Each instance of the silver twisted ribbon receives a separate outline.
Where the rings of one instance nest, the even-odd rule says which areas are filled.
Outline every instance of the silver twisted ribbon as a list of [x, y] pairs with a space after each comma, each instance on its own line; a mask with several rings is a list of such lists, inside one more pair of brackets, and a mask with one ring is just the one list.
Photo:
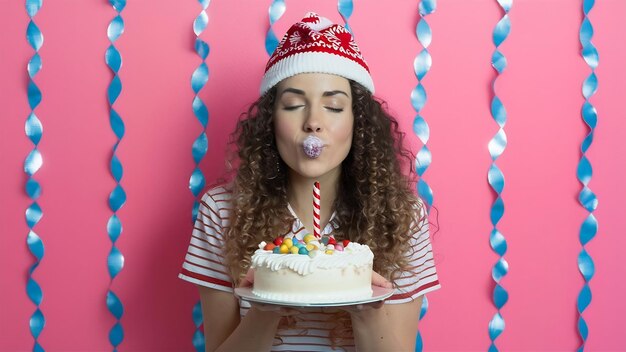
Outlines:
[[[208, 151], [208, 138], [206, 133], [209, 117], [208, 109], [198, 94], [204, 87], [208, 80], [209, 71], [206, 62], [210, 49], [208, 43], [201, 39], [200, 36], [206, 28], [209, 20], [206, 10], [210, 3], [210, 0], [198, 0], [202, 8], [200, 13], [195, 19], [193, 25], [193, 30], [196, 36], [194, 48], [202, 63], [194, 70], [191, 79], [191, 86], [194, 93], [192, 108], [195, 116], [202, 126], [202, 130], [199, 136], [195, 140], [192, 147], [192, 156], [194, 160], [195, 166], [189, 181], [189, 188], [194, 197], [194, 202], [192, 210], [192, 225], [197, 217], [199, 206], [198, 196], [205, 186], [205, 178], [199, 166], [200, 163]], [[192, 318], [194, 322], [195, 328], [192, 340], [193, 346], [197, 352], [203, 352], [205, 349], [205, 341], [202, 329], [203, 319], [200, 300], [194, 306], [192, 312]]]
[[352, 0], [338, 0], [338, 11], [343, 19], [345, 24], [345, 28], [353, 35], [354, 35], [350, 26], [349, 25], [349, 19], [353, 12], [354, 5]]
[[581, 114], [585, 123], [589, 128], [589, 133], [582, 142], [581, 149], [582, 155], [577, 170], [577, 177], [583, 187], [579, 195], [580, 205], [589, 213], [580, 228], [579, 237], [582, 249], [578, 257], [578, 268], [585, 281], [577, 299], [578, 321], [578, 332], [582, 340], [581, 346], [577, 349], [580, 352], [584, 350], [588, 334], [588, 326], [582, 314], [592, 301], [592, 295], [589, 283], [595, 272], [594, 262], [584, 246], [595, 237], [598, 229], [598, 223], [593, 213], [599, 203], [596, 196], [588, 186], [592, 176], [592, 166], [586, 155], [588, 150], [592, 143], [597, 122], [597, 112], [595, 108], [588, 100], [597, 92], [598, 83], [595, 71], [599, 61], [598, 51], [591, 41], [593, 34], [593, 28], [588, 16], [594, 5], [594, 0], [584, 0], [583, 5], [584, 16], [579, 34], [580, 41], [582, 48], [581, 55], [591, 70], [591, 74], [583, 81], [582, 90], [585, 101], [582, 107]]
[[490, 352], [498, 351], [495, 342], [496, 338], [501, 335], [505, 327], [505, 322], [500, 311], [508, 300], [508, 293], [499, 282], [508, 272], [508, 264], [504, 257], [507, 250], [507, 243], [502, 233], [497, 229], [497, 225], [504, 213], [504, 203], [501, 195], [505, 183], [503, 174], [495, 163], [499, 156], [505, 151], [507, 139], [504, 129], [506, 121], [506, 111], [501, 101], [496, 94], [496, 85], [497, 79], [506, 67], [507, 63], [505, 56], [497, 49], [507, 37], [510, 31], [511, 24], [508, 14], [512, 6], [513, 0], [498, 0], [499, 4], [504, 11], [504, 15], [497, 24], [493, 32], [493, 41], [495, 49], [490, 62], [497, 73], [492, 82], [492, 88], [493, 96], [491, 104], [491, 115], [498, 125], [499, 129], [495, 136], [490, 140], [488, 147], [492, 160], [488, 175], [488, 181], [497, 196], [491, 208], [490, 216], [493, 227], [490, 237], [490, 245], [494, 252], [500, 257], [492, 269], [492, 277], [495, 283], [493, 294], [493, 303], [498, 310], [489, 323], [489, 334], [491, 342], [489, 349]]
[[25, 212], [25, 217], [29, 230], [27, 237], [27, 245], [30, 252], [36, 259], [35, 263], [29, 268], [27, 282], [26, 291], [29, 298], [36, 306], [35, 312], [31, 315], [29, 323], [31, 335], [34, 339], [33, 351], [39, 352], [44, 350], [37, 339], [45, 326], [45, 318], [40, 308], [43, 297], [43, 292], [39, 284], [34, 280], [33, 275], [36, 269], [40, 264], [44, 254], [44, 246], [42, 240], [35, 232], [33, 228], [39, 222], [43, 215], [42, 210], [37, 201], [41, 194], [41, 186], [33, 177], [43, 164], [43, 158], [38, 148], [38, 144], [42, 137], [43, 127], [34, 111], [42, 99], [42, 93], [35, 83], [34, 78], [40, 70], [42, 66], [41, 58], [38, 53], [43, 44], [43, 34], [33, 20], [33, 18], [41, 8], [43, 0], [26, 0], [25, 6], [30, 20], [27, 28], [26, 37], [28, 42], [35, 52], [28, 63], [27, 69], [29, 77], [27, 94], [29, 106], [31, 111], [25, 123], [25, 133], [34, 146], [26, 158], [24, 164], [24, 171], [28, 176], [25, 186], [25, 190], [32, 202]]
[[[413, 107], [417, 114], [413, 122], [413, 131], [422, 143], [422, 147], [418, 152], [416, 156], [416, 171], [419, 177], [417, 188], [418, 194], [426, 203], [427, 213], [429, 213], [432, 205], [433, 199], [432, 189], [424, 179], [423, 175], [430, 165], [432, 160], [431, 153], [427, 145], [430, 133], [429, 126], [420, 113], [424, 106], [427, 100], [426, 90], [422, 84], [422, 80], [431, 68], [432, 63], [432, 59], [429, 53], [428, 48], [432, 40], [432, 32], [430, 27], [425, 18], [436, 10], [436, 0], [421, 0], [418, 7], [420, 18], [416, 27], [416, 34], [418, 41], [423, 48], [414, 60], [414, 71], [419, 83], [411, 92], [411, 102]], [[428, 298], [424, 296], [419, 319], [422, 320], [428, 309]], [[423, 340], [419, 330], [416, 339], [416, 351], [423, 351]]]
[[113, 148], [110, 164], [110, 171], [117, 185], [109, 195], [109, 206], [113, 213], [107, 224], [107, 230], [112, 246], [107, 259], [107, 263], [110, 279], [106, 300], [107, 308], [116, 320], [109, 332], [109, 340], [115, 351], [124, 338], [124, 332], [120, 321], [124, 312], [124, 308], [120, 298], [111, 290], [112, 282], [122, 269], [124, 264], [124, 257], [115, 244], [122, 231], [122, 224], [117, 215], [118, 210], [126, 203], [126, 194], [120, 183], [123, 175], [123, 166], [115, 153], [124, 135], [125, 127], [122, 119], [113, 106], [121, 93], [122, 85], [118, 72], [122, 64], [122, 59], [119, 51], [115, 48], [114, 43], [124, 31], [124, 23], [121, 13], [126, 4], [126, 0], [108, 0], [117, 14], [110, 23], [107, 30], [107, 36], [111, 43], [105, 54], [106, 65], [110, 68], [114, 75], [107, 91], [110, 115], [110, 125], [117, 138]]
[[274, 23], [285, 13], [286, 7], [285, 0], [273, 0], [268, 10], [270, 26], [266, 35], [265, 42], [265, 47], [267, 54], [271, 56], [274, 51], [278, 45], [279, 41], [274, 32]]

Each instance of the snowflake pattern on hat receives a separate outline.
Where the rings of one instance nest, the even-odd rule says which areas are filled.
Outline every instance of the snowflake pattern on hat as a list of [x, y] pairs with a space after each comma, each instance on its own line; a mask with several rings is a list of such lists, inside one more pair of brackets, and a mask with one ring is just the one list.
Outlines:
[[344, 27], [314, 13], [310, 12], [306, 14], [303, 19], [291, 26], [267, 62], [261, 88], [262, 95], [273, 86], [284, 79], [300, 73], [324, 73], [335, 74], [360, 83], [373, 93], [374, 89], [368, 66], [361, 53], [351, 33]]
[[[369, 69], [358, 47], [354, 41], [351, 33], [341, 25], [333, 24], [328, 21], [329, 26], [322, 28], [319, 27], [320, 22], [320, 17], [313, 13], [309, 13], [308, 16], [292, 26], [285, 35], [267, 63], [265, 71], [267, 71], [273, 64], [286, 56], [309, 51], [312, 52], [318, 51], [345, 56], [350, 59], [355, 61], [362, 66], [369, 72]], [[320, 30], [312, 29], [311, 23], [316, 24]]]

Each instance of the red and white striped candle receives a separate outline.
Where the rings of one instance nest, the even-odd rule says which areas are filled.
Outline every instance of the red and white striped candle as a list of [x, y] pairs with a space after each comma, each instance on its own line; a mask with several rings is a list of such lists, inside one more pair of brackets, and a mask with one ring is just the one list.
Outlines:
[[319, 239], [321, 238], [320, 223], [320, 205], [321, 201], [320, 190], [320, 186], [319, 182], [315, 182], [313, 188], [313, 216], [314, 234], [315, 238]]

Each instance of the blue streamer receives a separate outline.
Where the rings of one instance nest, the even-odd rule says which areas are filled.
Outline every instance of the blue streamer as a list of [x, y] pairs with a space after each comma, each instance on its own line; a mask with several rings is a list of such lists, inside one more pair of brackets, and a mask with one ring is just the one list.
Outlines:
[[591, 41], [593, 35], [593, 27], [588, 16], [594, 5], [594, 0], [584, 0], [583, 5], [584, 16], [579, 33], [580, 41], [582, 47], [581, 55], [591, 70], [591, 74], [583, 81], [582, 92], [585, 99], [581, 111], [582, 118], [589, 128], [589, 133], [584, 139], [581, 145], [581, 158], [577, 170], [577, 177], [583, 187], [579, 195], [580, 205], [589, 213], [580, 228], [579, 237], [582, 246], [582, 250], [578, 257], [578, 268], [584, 278], [585, 282], [577, 298], [577, 309], [579, 314], [578, 323], [578, 331], [582, 341], [578, 351], [584, 351], [588, 335], [588, 326], [582, 314], [592, 301], [592, 294], [589, 284], [595, 273], [594, 262], [584, 246], [597, 235], [598, 223], [592, 212], [597, 208], [598, 201], [595, 195], [588, 186], [592, 176], [592, 166], [586, 154], [592, 143], [597, 122], [597, 113], [595, 108], [588, 100], [597, 92], [598, 84], [595, 72], [599, 61], [598, 51]]
[[[411, 103], [417, 114], [413, 122], [413, 131], [422, 143], [422, 146], [416, 156], [416, 171], [419, 177], [417, 187], [418, 195], [425, 201], [427, 213], [429, 213], [433, 203], [433, 193], [431, 188], [424, 179], [424, 174], [430, 165], [432, 160], [432, 156], [427, 144], [430, 134], [430, 129], [428, 124], [421, 114], [421, 111], [426, 103], [427, 99], [426, 91], [421, 82], [431, 68], [432, 60], [428, 48], [432, 40], [432, 31], [425, 17], [435, 12], [436, 8], [436, 0], [420, 0], [418, 7], [420, 18], [416, 27], [416, 34], [418, 41], [423, 48], [414, 59], [414, 71], [419, 83], [411, 92]], [[420, 321], [428, 311], [428, 301], [426, 295], [424, 297], [420, 313]], [[416, 351], [423, 351], [423, 343], [421, 334], [419, 330], [416, 339]]]
[[44, 257], [44, 246], [43, 242], [33, 229], [43, 216], [43, 212], [37, 201], [41, 194], [41, 186], [34, 178], [35, 173], [40, 169], [43, 163], [43, 157], [38, 148], [38, 144], [42, 138], [43, 126], [34, 111], [42, 100], [42, 93], [34, 81], [35, 77], [42, 68], [41, 58], [38, 53], [43, 44], [43, 34], [35, 23], [33, 18], [42, 7], [42, 0], [26, 0], [25, 4], [26, 10], [30, 19], [27, 27], [26, 36], [28, 42], [35, 52], [28, 63], [27, 69], [29, 77], [27, 92], [28, 103], [31, 111], [25, 122], [25, 133], [34, 146], [25, 159], [24, 166], [24, 171], [27, 175], [27, 180], [25, 184], [25, 190], [31, 202], [25, 213], [25, 217], [29, 230], [26, 240], [29, 251], [37, 261], [29, 267], [26, 288], [27, 296], [35, 306], [35, 310], [29, 321], [30, 332], [34, 339], [33, 351], [45, 351], [37, 340], [45, 325], [45, 318], [40, 308], [43, 298], [43, 292], [40, 286], [32, 276]]
[[504, 13], [494, 30], [492, 38], [495, 48], [491, 61], [492, 66], [497, 72], [492, 82], [492, 88], [493, 96], [491, 104], [491, 115], [499, 127], [498, 133], [489, 141], [488, 147], [492, 160], [488, 175], [488, 181], [497, 196], [491, 208], [490, 217], [493, 227], [490, 236], [490, 247], [500, 257], [492, 269], [492, 278], [495, 283], [492, 299], [497, 311], [489, 323], [489, 335], [491, 342], [489, 352], [499, 351], [494, 342], [502, 333], [505, 327], [505, 321], [501, 314], [501, 309], [508, 300], [508, 293], [500, 283], [501, 279], [508, 274], [508, 264], [504, 257], [507, 250], [507, 244], [504, 235], [497, 229], [497, 225], [504, 214], [504, 202], [501, 196], [505, 184], [503, 172], [497, 167], [495, 162], [504, 151], [507, 143], [507, 139], [504, 129], [507, 115], [504, 106], [497, 95], [496, 88], [497, 80], [507, 66], [506, 57], [497, 49], [509, 35], [511, 24], [508, 14], [512, 6], [513, 0], [497, 0]]
[[194, 324], [196, 328], [193, 335], [192, 343], [197, 352], [203, 352], [205, 347], [205, 337], [201, 327], [203, 323], [203, 319], [201, 303], [199, 300], [194, 306], [192, 312], [192, 317]]
[[349, 25], [349, 19], [353, 12], [354, 5], [352, 0], [338, 0], [338, 11], [343, 19], [345, 24], [345, 27], [354, 37], [354, 33], [352, 31], [351, 27]]
[[273, 0], [268, 10], [269, 14], [269, 19], [270, 27], [267, 33], [265, 41], [265, 47], [267, 54], [271, 56], [271, 55], [275, 50], [279, 43], [279, 41], [274, 32], [273, 24], [281, 18], [285, 11], [286, 7], [285, 0]]
[[[195, 140], [192, 146], [192, 155], [195, 165], [189, 180], [189, 188], [194, 197], [194, 202], [192, 210], [192, 225], [197, 217], [199, 206], [198, 196], [205, 186], [205, 178], [199, 166], [200, 163], [208, 151], [208, 138], [206, 132], [209, 119], [209, 113], [207, 107], [198, 94], [205, 86], [208, 80], [209, 71], [206, 62], [210, 49], [209, 44], [199, 37], [207, 27], [209, 19], [206, 10], [210, 4], [210, 0], [198, 0], [202, 8], [199, 15], [195, 19], [193, 25], [193, 30], [196, 36], [194, 48], [201, 61], [200, 65], [194, 70], [191, 79], [191, 86], [194, 93], [194, 98], [192, 104], [192, 108], [195, 116], [202, 126], [202, 130], [200, 134]], [[195, 326], [195, 330], [192, 339], [192, 344], [197, 352], [204, 352], [205, 348], [205, 341], [202, 326], [203, 320], [200, 300], [194, 305], [192, 316]]]
[[126, 4], [126, 0], [108, 0], [117, 14], [108, 25], [107, 34], [111, 44], [107, 49], [105, 55], [106, 64], [110, 68], [114, 75], [107, 91], [110, 123], [112, 130], [117, 138], [112, 150], [112, 155], [110, 163], [110, 171], [116, 183], [115, 187], [109, 197], [109, 206], [113, 213], [107, 224], [107, 232], [112, 246], [107, 258], [107, 265], [110, 277], [110, 281], [106, 299], [106, 306], [115, 319], [115, 323], [109, 332], [109, 340], [115, 351], [124, 338], [124, 331], [121, 324], [124, 308], [120, 299], [111, 289], [114, 278], [120, 273], [124, 265], [124, 257], [115, 244], [122, 232], [123, 228], [117, 213], [126, 201], [126, 194], [120, 183], [123, 176], [123, 169], [122, 164], [116, 154], [117, 149], [124, 135], [125, 129], [122, 118], [116, 111], [113, 106], [121, 93], [122, 85], [118, 72], [122, 65], [122, 58], [114, 43], [124, 31], [124, 23], [121, 13]]
[[198, 94], [205, 86], [208, 80], [209, 71], [206, 62], [210, 49], [209, 44], [199, 37], [208, 25], [208, 17], [206, 10], [210, 3], [210, 0], [198, 0], [202, 7], [201, 11], [194, 21], [193, 27], [196, 38], [194, 47], [197, 54], [201, 58], [201, 63], [192, 74], [191, 83], [192, 90], [194, 91], [194, 98], [192, 104], [192, 108], [195, 116], [202, 126], [202, 130], [200, 134], [195, 140], [192, 147], [192, 155], [195, 166], [189, 181], [189, 188], [195, 198], [192, 213], [192, 222], [195, 222], [197, 215], [199, 204], [197, 197], [205, 186], [205, 179], [203, 174], [199, 167], [199, 164], [206, 154], [208, 149], [208, 138], [206, 134], [206, 130], [209, 119], [208, 109]]

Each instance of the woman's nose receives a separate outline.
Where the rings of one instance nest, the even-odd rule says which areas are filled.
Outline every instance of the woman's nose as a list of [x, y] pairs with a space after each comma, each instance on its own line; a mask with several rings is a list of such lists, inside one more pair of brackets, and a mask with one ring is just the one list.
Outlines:
[[312, 109], [306, 119], [303, 127], [304, 127], [305, 132], [321, 132], [322, 130], [322, 124], [319, 116], [320, 112], [318, 112], [313, 109]]

